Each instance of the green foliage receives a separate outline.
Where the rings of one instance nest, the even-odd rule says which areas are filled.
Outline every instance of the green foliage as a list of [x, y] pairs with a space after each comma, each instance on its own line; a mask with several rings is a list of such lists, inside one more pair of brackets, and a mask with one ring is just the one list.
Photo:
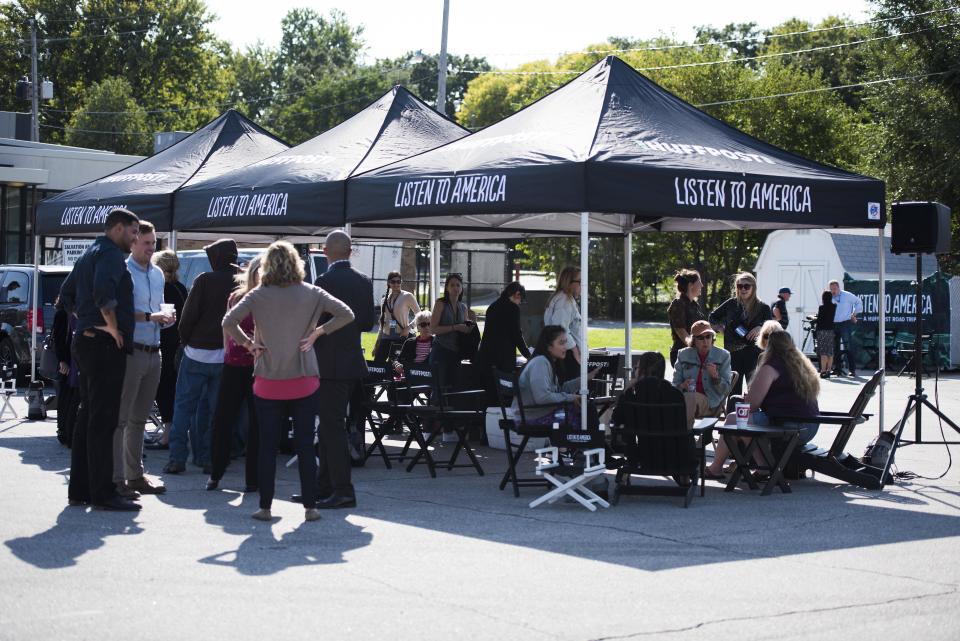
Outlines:
[[[146, 111], [133, 99], [131, 86], [124, 78], [106, 78], [102, 82], [94, 84], [87, 93], [87, 99], [69, 122], [65, 142], [70, 145], [91, 148], [108, 149], [117, 153], [143, 155], [150, 153], [152, 142]], [[104, 112], [122, 112], [116, 114]], [[94, 133], [101, 131], [112, 133]]]
[[[379, 60], [377, 64], [383, 74], [387, 76], [393, 85], [402, 84], [429, 104], [436, 106], [438, 90], [439, 55], [409, 52], [400, 58]], [[446, 99], [443, 112], [450, 117], [456, 114], [463, 99], [468, 84], [476, 75], [470, 72], [478, 70], [488, 71], [492, 68], [484, 58], [465, 55], [448, 54], [447, 60]]]
[[[38, 16], [38, 48], [44, 53], [39, 72], [55, 82], [56, 99], [43, 106], [41, 140], [59, 142], [65, 140], [67, 123], [87, 101], [91, 87], [109, 78], [122, 78], [126, 80], [136, 101], [147, 109], [149, 128], [158, 131], [173, 129], [193, 130], [219, 114], [233, 77], [221, 63], [229, 48], [214, 37], [209, 28], [212, 17], [201, 0], [142, 0], [118, 3], [114, 0], [82, 0], [78, 3], [61, 0], [18, 0], [0, 6], [0, 32], [6, 38], [28, 38], [27, 18]], [[0, 47], [0, 71], [13, 80], [29, 71], [29, 55], [17, 54], [17, 47]], [[124, 131], [120, 125], [106, 126], [105, 131]], [[127, 115], [116, 114], [118, 123]]]

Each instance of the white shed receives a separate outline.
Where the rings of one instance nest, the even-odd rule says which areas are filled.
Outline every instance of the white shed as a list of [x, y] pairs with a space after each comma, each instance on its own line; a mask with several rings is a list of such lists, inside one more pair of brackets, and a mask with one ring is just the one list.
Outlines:
[[[790, 287], [792, 294], [788, 307], [790, 322], [788, 329], [798, 346], [803, 345], [802, 317], [817, 313], [822, 293], [833, 278], [842, 282], [845, 273], [856, 279], [879, 279], [878, 234], [877, 230], [854, 230], [797, 229], [774, 231], [768, 235], [755, 266], [759, 297], [767, 303], [775, 302], [780, 287]], [[885, 266], [886, 280], [904, 279], [913, 280], [916, 273], [915, 257], [908, 255], [894, 255], [890, 253], [890, 226], [885, 229]], [[925, 277], [937, 270], [936, 256], [924, 255], [922, 264]]]

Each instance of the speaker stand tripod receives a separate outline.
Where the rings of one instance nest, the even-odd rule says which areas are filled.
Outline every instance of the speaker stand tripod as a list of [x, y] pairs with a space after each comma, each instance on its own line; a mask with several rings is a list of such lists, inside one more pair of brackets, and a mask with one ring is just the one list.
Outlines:
[[[895, 450], [898, 444], [908, 445], [913, 444], [927, 444], [958, 445], [960, 441], [924, 441], [922, 437], [922, 411], [925, 407], [960, 435], [960, 427], [929, 400], [923, 389], [922, 380], [922, 348], [921, 344], [922, 326], [922, 278], [921, 253], [917, 253], [916, 258], [917, 263], [916, 296], [916, 316], [914, 352], [913, 358], [915, 366], [915, 389], [913, 394], [908, 397], [907, 403], [901, 419], [894, 427], [895, 441], [888, 461], [884, 471], [884, 479], [889, 468]], [[901, 440], [900, 436], [906, 422], [913, 415], [915, 419], [915, 439], [911, 441]]]

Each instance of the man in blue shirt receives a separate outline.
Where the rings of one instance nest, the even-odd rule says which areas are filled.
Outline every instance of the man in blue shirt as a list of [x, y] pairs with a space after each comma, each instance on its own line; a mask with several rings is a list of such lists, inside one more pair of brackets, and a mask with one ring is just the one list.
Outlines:
[[105, 231], [82, 255], [62, 285], [61, 300], [68, 311], [76, 316], [78, 321], [72, 349], [80, 372], [80, 395], [86, 411], [76, 425], [72, 445], [68, 500], [70, 505], [92, 504], [96, 509], [131, 511], [140, 510], [140, 505], [119, 496], [112, 481], [113, 465], [113, 435], [118, 422], [120, 399], [126, 364], [126, 353], [133, 341], [134, 319], [132, 281], [124, 261], [139, 233], [139, 218], [126, 209], [115, 209], [106, 216]]
[[126, 262], [133, 284], [133, 301], [135, 324], [130, 350], [126, 357], [126, 367], [120, 402], [118, 427], [114, 435], [114, 462], [113, 479], [119, 495], [128, 499], [138, 498], [140, 494], [159, 494], [165, 491], [164, 485], [152, 485], [144, 476], [143, 455], [144, 427], [154, 400], [159, 382], [161, 369], [160, 351], [160, 330], [173, 324], [176, 314], [161, 311], [164, 300], [164, 276], [162, 270], [150, 261], [156, 247], [155, 227], [142, 219], [139, 224], [139, 235]]
[[833, 302], [836, 306], [834, 322], [835, 342], [835, 374], [841, 375], [841, 360], [839, 356], [842, 344], [847, 353], [850, 370], [849, 375], [855, 377], [856, 360], [851, 339], [854, 325], [857, 321], [857, 314], [862, 313], [862, 302], [860, 298], [842, 289], [839, 280], [830, 280], [829, 286]]

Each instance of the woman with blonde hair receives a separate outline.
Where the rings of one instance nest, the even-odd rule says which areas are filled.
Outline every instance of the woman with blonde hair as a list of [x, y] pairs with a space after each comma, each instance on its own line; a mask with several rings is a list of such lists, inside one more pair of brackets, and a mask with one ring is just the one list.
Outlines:
[[559, 274], [555, 293], [551, 296], [544, 313], [544, 327], [555, 325], [565, 330], [567, 349], [560, 370], [562, 382], [580, 377], [580, 362], [584, 346], [580, 344], [582, 322], [578, 300], [581, 293], [581, 273], [578, 267], [567, 266]]
[[[818, 398], [820, 387], [820, 376], [809, 360], [796, 347], [790, 334], [780, 328], [769, 334], [766, 349], [760, 357], [757, 370], [744, 401], [750, 404], [750, 423], [754, 425], [769, 425], [772, 419], [779, 417], [795, 417], [801, 420], [782, 423], [781, 426], [798, 430], [798, 444], [803, 445], [810, 441], [817, 432], [819, 424], [801, 419], [808, 418], [813, 419], [819, 413]], [[706, 479], [719, 479], [722, 471], [722, 466], [729, 452], [722, 439], [717, 448], [713, 462], [706, 470]], [[734, 424], [737, 416], [733, 412], [727, 416], [727, 424]]]
[[[224, 331], [224, 362], [212, 425], [212, 471], [206, 486], [206, 490], [216, 490], [229, 463], [234, 433], [242, 408], [246, 405], [248, 420], [248, 428], [246, 442], [245, 492], [255, 492], [258, 487], [257, 473], [259, 442], [259, 430], [254, 402], [253, 387], [254, 360], [252, 355]], [[256, 256], [248, 264], [245, 269], [235, 276], [237, 287], [228, 298], [227, 309], [232, 308], [250, 291], [259, 285], [261, 256]], [[240, 327], [246, 332], [254, 333], [254, 319], [248, 315], [240, 321]]]
[[779, 331], [784, 329], [778, 320], [770, 320], [764, 322], [760, 329], [755, 342], [757, 347], [762, 351], [766, 350], [770, 334], [775, 331]]
[[756, 292], [756, 278], [746, 271], [735, 276], [732, 297], [723, 303], [709, 315], [709, 322], [719, 331], [724, 331], [724, 348], [731, 353], [731, 361], [732, 369], [740, 374], [731, 394], [740, 394], [744, 378], [753, 375], [761, 350], [754, 344], [764, 322], [773, 319], [770, 306], [759, 299]]
[[[288, 418], [292, 417], [305, 520], [312, 521], [321, 518], [316, 506], [318, 488], [314, 441], [315, 417], [318, 411], [319, 367], [313, 344], [321, 336], [333, 333], [354, 320], [354, 314], [348, 306], [318, 287], [303, 282], [304, 270], [302, 262], [292, 245], [283, 240], [270, 245], [262, 259], [260, 285], [250, 291], [226, 313], [222, 323], [224, 330], [254, 357], [253, 392], [260, 432], [260, 448], [258, 460], [259, 510], [252, 515], [256, 520], [272, 520], [271, 507], [275, 486], [276, 458], [281, 432]], [[332, 439], [321, 429], [319, 446], [333, 452], [347, 452], [346, 431], [340, 429]], [[241, 326], [241, 320], [251, 315], [256, 327], [250, 336]], [[319, 319], [325, 315], [330, 319], [318, 326]]]
[[152, 262], [160, 268], [164, 276], [164, 303], [173, 303], [176, 313], [176, 319], [173, 324], [160, 330], [161, 373], [155, 397], [157, 404], [163, 429], [159, 441], [145, 445], [153, 449], [167, 449], [170, 429], [172, 425], [177, 377], [177, 354], [180, 347], [179, 322], [188, 294], [186, 287], [178, 279], [180, 262], [175, 251], [171, 249], [166, 249], [152, 255]]

